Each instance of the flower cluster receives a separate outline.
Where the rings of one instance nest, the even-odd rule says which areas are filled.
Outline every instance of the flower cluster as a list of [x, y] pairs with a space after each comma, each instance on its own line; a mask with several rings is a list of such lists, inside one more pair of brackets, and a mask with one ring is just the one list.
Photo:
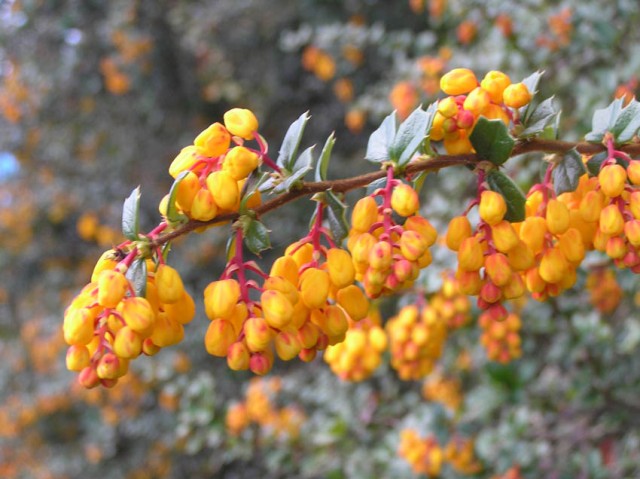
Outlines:
[[[362, 282], [367, 295], [371, 298], [393, 293], [412, 285], [419, 273], [420, 269], [429, 265], [432, 260], [429, 248], [437, 239], [437, 232], [429, 222], [417, 213], [419, 209], [419, 201], [417, 193], [411, 186], [393, 178], [393, 168], [388, 168], [386, 186], [359, 200], [354, 207], [352, 213], [348, 244], [355, 265], [356, 279]], [[395, 223], [393, 212], [406, 219], [402, 225]], [[376, 197], [382, 197], [382, 205], [376, 202]]]
[[482, 470], [482, 465], [475, 456], [474, 445], [473, 440], [454, 435], [447, 444], [444, 449], [444, 455], [445, 459], [457, 473], [464, 475], [471, 475], [476, 474]]
[[441, 403], [451, 411], [456, 412], [460, 409], [463, 399], [460, 381], [454, 378], [449, 378], [444, 376], [440, 373], [434, 373], [427, 378], [423, 384], [422, 389], [422, 396], [429, 401]]
[[596, 309], [605, 314], [612, 313], [618, 306], [623, 296], [623, 291], [616, 278], [615, 272], [607, 268], [595, 268], [589, 271], [586, 281], [586, 286], [589, 293], [591, 303]]
[[[351, 321], [359, 321], [368, 315], [369, 301], [359, 287], [354, 284], [356, 274], [351, 255], [333, 244], [329, 234], [321, 225], [325, 206], [319, 202], [315, 223], [309, 235], [289, 246], [284, 255], [275, 260], [268, 276], [252, 262], [244, 262], [242, 258], [242, 232], [238, 230], [235, 256], [228, 264], [220, 280], [211, 283], [204, 291], [205, 312], [211, 321], [205, 339], [206, 350], [212, 355], [226, 357], [230, 368], [236, 370], [250, 369], [257, 374], [264, 374], [271, 369], [274, 358], [273, 347], [280, 360], [290, 360], [297, 356], [305, 362], [315, 358], [316, 352], [343, 341]], [[252, 271], [264, 280], [262, 287], [245, 276]], [[329, 248], [321, 244], [322, 236], [329, 242]], [[257, 294], [252, 296], [249, 290], [254, 290]]]
[[443, 282], [441, 288], [429, 298], [429, 304], [446, 323], [448, 329], [453, 330], [460, 328], [468, 324], [471, 320], [471, 303], [467, 295], [461, 293], [458, 280], [455, 278], [455, 274], [450, 271], [444, 271], [442, 275]]
[[471, 69], [457, 68], [446, 73], [440, 80], [440, 89], [449, 96], [439, 101], [437, 110], [429, 137], [434, 141], [443, 141], [444, 147], [448, 154], [462, 154], [474, 151], [469, 138], [478, 118], [482, 116], [488, 119], [499, 119], [507, 125], [513, 120], [517, 119], [517, 110], [530, 102], [532, 96], [527, 87], [524, 83], [512, 83], [509, 77], [505, 73], [498, 71], [489, 71], [479, 83]]
[[286, 406], [282, 408], [275, 407], [274, 396], [281, 390], [281, 383], [280, 378], [275, 377], [268, 380], [261, 378], [253, 378], [250, 382], [245, 394], [245, 401], [229, 406], [225, 420], [226, 427], [231, 435], [236, 436], [253, 424], [258, 424], [261, 434], [268, 438], [273, 437], [292, 440], [298, 437], [301, 427], [305, 420], [305, 414], [297, 408], [292, 406]]
[[138, 254], [135, 249], [120, 261], [116, 249], [105, 252], [95, 266], [91, 281], [74, 299], [65, 312], [63, 326], [64, 339], [70, 346], [67, 352], [66, 363], [69, 370], [80, 372], [79, 381], [84, 387], [91, 388], [100, 384], [110, 388], [128, 371], [129, 361], [142, 354], [153, 355], [161, 348], [175, 344], [182, 340], [184, 333], [183, 325], [191, 321], [195, 314], [195, 303], [185, 290], [178, 271], [163, 263], [157, 265], [151, 260], [147, 260], [146, 296], [137, 296], [126, 274], [132, 260]]
[[447, 328], [446, 323], [438, 314], [435, 309], [427, 305], [418, 306], [414, 304], [404, 307], [386, 323], [386, 329], [390, 340], [391, 366], [395, 369], [402, 380], [417, 380], [423, 378], [433, 370], [436, 361], [440, 358], [447, 335]]
[[[194, 220], [209, 221], [222, 214], [237, 211], [240, 205], [242, 189], [247, 177], [264, 161], [270, 162], [266, 156], [266, 146], [257, 131], [259, 122], [250, 110], [235, 108], [224, 113], [224, 124], [217, 122], [212, 124], [198, 135], [192, 144], [183, 148], [170, 165], [169, 173], [177, 182], [177, 190], [175, 196], [175, 206], [179, 212]], [[170, 195], [166, 195], [158, 206], [164, 217], [168, 214]], [[260, 149], [256, 150], [244, 146], [245, 140], [257, 140]], [[260, 202], [260, 197], [258, 192], [248, 200], [254, 206]]]
[[521, 346], [521, 339], [519, 333], [521, 326], [521, 321], [519, 316], [513, 313], [509, 313], [505, 320], [497, 320], [490, 314], [485, 311], [479, 317], [479, 324], [483, 331], [480, 340], [481, 344], [486, 348], [488, 359], [503, 363], [507, 363], [520, 357], [522, 353]]
[[441, 471], [444, 459], [444, 452], [435, 437], [421, 438], [415, 430], [411, 429], [403, 429], [400, 435], [400, 443], [398, 449], [398, 455], [409, 463], [412, 469], [415, 474], [422, 474], [428, 477], [437, 477]]
[[380, 312], [372, 306], [367, 317], [357, 322], [350, 321], [348, 330], [343, 342], [329, 346], [324, 354], [324, 359], [330, 366], [332, 371], [343, 380], [354, 381], [361, 381], [369, 378], [382, 362], [382, 354], [386, 350], [388, 342], [386, 333], [381, 326]]

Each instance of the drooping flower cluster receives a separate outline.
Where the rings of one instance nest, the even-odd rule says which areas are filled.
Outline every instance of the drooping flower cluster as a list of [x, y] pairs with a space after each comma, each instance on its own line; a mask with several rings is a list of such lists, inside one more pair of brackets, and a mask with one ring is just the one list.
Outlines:
[[[355, 271], [350, 254], [332, 244], [329, 233], [321, 226], [324, 206], [319, 202], [316, 220], [309, 235], [288, 247], [284, 255], [274, 262], [268, 276], [262, 273], [254, 262], [243, 262], [241, 248], [242, 236], [239, 231], [236, 241], [237, 254], [229, 263], [220, 280], [211, 283], [204, 292], [205, 310], [211, 322], [205, 338], [205, 345], [210, 354], [227, 358], [230, 368], [236, 370], [250, 369], [257, 374], [264, 374], [271, 369], [274, 357], [273, 349], [282, 360], [290, 360], [297, 356], [304, 361], [311, 361], [318, 351], [344, 340], [350, 321], [358, 321], [367, 316], [370, 304], [361, 289], [355, 283]], [[247, 272], [256, 273], [265, 280], [261, 286], [246, 277]], [[322, 246], [321, 237], [327, 238], [330, 247]], [[257, 291], [253, 297], [250, 290]]]
[[462, 404], [463, 398], [461, 390], [461, 384], [458, 379], [444, 376], [443, 374], [438, 372], [431, 375], [424, 381], [422, 388], [422, 395], [426, 400], [440, 403], [453, 412], [457, 412], [460, 408]]
[[412, 469], [415, 474], [422, 474], [428, 477], [437, 477], [440, 473], [443, 465], [444, 455], [442, 448], [438, 443], [435, 437], [431, 436], [422, 439], [414, 429], [403, 429], [400, 435], [400, 443], [398, 449], [398, 455], [409, 463]]
[[605, 268], [595, 268], [589, 271], [586, 281], [586, 285], [589, 295], [591, 304], [599, 311], [606, 314], [615, 311], [623, 297], [623, 291], [616, 278], [615, 272], [611, 269]]
[[100, 384], [111, 388], [128, 370], [129, 361], [142, 354], [153, 355], [161, 348], [175, 344], [182, 340], [184, 333], [183, 325], [189, 323], [195, 315], [195, 303], [185, 290], [178, 271], [163, 263], [157, 265], [151, 260], [147, 260], [146, 295], [137, 297], [133, 286], [126, 275], [130, 262], [138, 253], [134, 250], [126, 257], [119, 260], [117, 251], [111, 250], [103, 254], [94, 269], [90, 283], [77, 295], [65, 312], [63, 325], [64, 339], [70, 346], [67, 352], [66, 363], [69, 370], [79, 371], [79, 382], [88, 389]]
[[461, 293], [458, 280], [455, 278], [455, 274], [450, 271], [444, 271], [442, 275], [443, 282], [441, 288], [432, 295], [429, 299], [429, 306], [433, 308], [443, 319], [446, 323], [448, 329], [453, 330], [460, 328], [468, 324], [471, 320], [471, 303], [467, 295]]
[[324, 354], [324, 359], [330, 366], [332, 371], [343, 380], [354, 381], [362, 381], [370, 377], [382, 362], [382, 354], [386, 350], [388, 342], [386, 333], [381, 325], [380, 312], [372, 306], [367, 317], [357, 322], [351, 321], [343, 342], [329, 346]]
[[497, 320], [485, 311], [480, 316], [478, 322], [483, 331], [480, 340], [481, 344], [486, 348], [488, 359], [502, 363], [507, 363], [514, 359], [518, 358], [522, 355], [521, 344], [521, 338], [519, 332], [521, 328], [521, 321], [519, 316], [513, 313], [509, 313], [505, 320]]
[[[411, 186], [393, 178], [393, 169], [389, 167], [386, 186], [359, 200], [355, 205], [352, 213], [348, 244], [355, 265], [356, 279], [362, 282], [366, 293], [371, 298], [376, 298], [411, 286], [418, 276], [420, 270], [430, 264], [432, 260], [429, 248], [436, 240], [438, 234], [428, 220], [418, 214], [419, 200], [417, 193]], [[402, 225], [395, 223], [392, 212], [406, 219]], [[376, 202], [376, 197], [382, 197], [382, 205]]]
[[[170, 165], [169, 174], [178, 181], [175, 197], [175, 206], [179, 212], [194, 220], [209, 221], [222, 214], [238, 211], [240, 204], [242, 190], [247, 177], [264, 161], [270, 162], [266, 156], [266, 146], [257, 132], [258, 122], [255, 116], [250, 110], [235, 108], [224, 113], [224, 124], [217, 122], [212, 124], [198, 135], [192, 144], [183, 148]], [[168, 212], [170, 196], [166, 195], [159, 206], [161, 212], [165, 217]], [[258, 142], [259, 150], [244, 146], [245, 141], [254, 139]], [[260, 195], [258, 191], [248, 201], [254, 206], [260, 202]]]
[[533, 97], [524, 83], [512, 83], [509, 77], [505, 73], [498, 71], [489, 71], [480, 83], [470, 69], [458, 68], [450, 71], [443, 76], [440, 81], [440, 89], [449, 96], [439, 101], [437, 110], [430, 134], [431, 140], [436, 141], [442, 140], [447, 154], [462, 154], [474, 151], [469, 138], [477, 121], [480, 116], [490, 119], [499, 119], [507, 125], [513, 120], [517, 118], [517, 109], [527, 105]]

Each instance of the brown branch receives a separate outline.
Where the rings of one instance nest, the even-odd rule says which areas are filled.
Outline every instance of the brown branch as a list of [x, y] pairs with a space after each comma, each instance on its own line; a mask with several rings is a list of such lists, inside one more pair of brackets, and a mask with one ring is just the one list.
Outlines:
[[[336, 192], [343, 193], [359, 188], [364, 187], [370, 183], [385, 176], [385, 170], [376, 171], [349, 178], [317, 182], [302, 182], [301, 186], [289, 192], [276, 196], [253, 210], [257, 217], [261, 216], [303, 196], [308, 196], [329, 190]], [[551, 153], [563, 153], [575, 148], [580, 154], [591, 155], [606, 150], [604, 145], [585, 142], [571, 142], [556, 140], [531, 139], [517, 142], [513, 150], [511, 156], [534, 152]], [[480, 160], [477, 154], [471, 154], [457, 155], [443, 155], [411, 162], [404, 170], [405, 175], [412, 175], [425, 171], [436, 171], [450, 166], [471, 165], [477, 164]], [[187, 223], [157, 237], [151, 243], [151, 247], [157, 247], [197, 229], [230, 221], [234, 221], [239, 217], [239, 213], [229, 213], [205, 222], [192, 220]], [[640, 155], [640, 143], [633, 143], [619, 149], [631, 155]]]

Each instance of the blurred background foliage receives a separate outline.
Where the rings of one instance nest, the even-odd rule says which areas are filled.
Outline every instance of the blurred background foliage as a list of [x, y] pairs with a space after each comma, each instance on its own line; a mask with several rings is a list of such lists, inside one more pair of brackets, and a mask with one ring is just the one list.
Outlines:
[[[499, 68], [517, 80], [543, 69], [542, 98], [554, 95], [562, 110], [561, 139], [579, 139], [589, 128], [592, 113], [615, 97], [635, 95], [640, 71], [640, 11], [637, 0], [587, 1], [409, 0], [271, 0], [192, 0], [5, 0], [0, 8], [0, 476], [8, 478], [69, 478], [87, 475], [109, 478], [212, 477], [401, 478], [421, 474], [451, 478], [627, 478], [640, 476], [640, 369], [637, 279], [626, 273], [612, 274], [599, 256], [591, 259], [574, 289], [553, 302], [519, 304], [523, 357], [505, 366], [487, 361], [474, 320], [449, 335], [441, 360], [426, 381], [401, 381], [388, 364], [388, 352], [371, 379], [356, 384], [339, 380], [325, 362], [278, 365], [266, 380], [229, 371], [223, 361], [206, 356], [202, 343], [207, 321], [200, 313], [181, 345], [144, 360], [115, 389], [83, 391], [65, 369], [61, 313], [72, 295], [85, 283], [99, 254], [121, 240], [119, 229], [122, 199], [138, 184], [142, 184], [145, 230], [158, 221], [156, 205], [172, 183], [166, 168], [180, 149], [231, 106], [251, 107], [261, 121], [261, 131], [276, 152], [288, 124], [308, 109], [313, 116], [304, 138], [319, 143], [333, 130], [338, 138], [330, 175], [342, 177], [365, 170], [362, 159], [369, 132], [394, 108], [400, 116], [436, 99], [441, 74], [460, 65], [481, 72]], [[170, 259], [195, 297], [222, 271], [225, 231], [216, 229], [176, 242]], [[441, 229], [470, 197], [474, 178], [459, 169], [428, 177], [423, 194], [423, 213]], [[275, 253], [303, 234], [310, 207], [297, 205], [268, 215]], [[510, 162], [509, 171], [523, 186], [531, 183], [539, 173], [539, 154]], [[425, 292], [434, 293], [441, 285], [440, 269], [452, 266], [453, 256], [441, 248], [424, 279]], [[381, 304], [383, 323], [416, 296]]]

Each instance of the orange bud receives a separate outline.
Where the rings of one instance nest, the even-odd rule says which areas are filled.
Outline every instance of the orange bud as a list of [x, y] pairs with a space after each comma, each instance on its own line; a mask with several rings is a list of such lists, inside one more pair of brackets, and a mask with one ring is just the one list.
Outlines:
[[281, 331], [275, 336], [274, 341], [276, 352], [279, 358], [285, 361], [295, 358], [301, 351], [302, 347], [298, 338], [297, 334], [286, 331]]
[[510, 279], [502, 288], [502, 292], [504, 299], [515, 299], [519, 298], [524, 295], [526, 288], [524, 281], [519, 273], [513, 272]]
[[228, 347], [227, 354], [227, 363], [230, 369], [237, 371], [240, 370], [247, 370], [249, 367], [250, 356], [249, 351], [246, 346], [241, 342], [235, 342]]
[[556, 248], [551, 248], [545, 251], [540, 262], [539, 273], [541, 278], [548, 283], [557, 283], [561, 281], [568, 270], [569, 266], [565, 257], [559, 248], [555, 247]]
[[240, 298], [241, 291], [238, 282], [233, 279], [227, 279], [210, 283], [205, 289], [204, 296], [205, 311], [209, 319], [224, 318], [228, 318], [232, 314], [236, 304]]
[[175, 179], [184, 171], [188, 170], [198, 161], [198, 157], [197, 148], [191, 144], [190, 146], [184, 147], [172, 162], [169, 168], [169, 172], [171, 176]]
[[391, 206], [394, 211], [401, 216], [407, 217], [416, 213], [419, 208], [419, 200], [417, 192], [409, 185], [402, 183], [393, 188], [391, 199]]
[[357, 201], [352, 212], [351, 219], [352, 229], [359, 232], [364, 233], [368, 232], [371, 227], [378, 219], [378, 206], [374, 198], [370, 196], [367, 196]]
[[301, 298], [305, 305], [310, 309], [320, 308], [324, 306], [328, 298], [330, 286], [330, 279], [327, 272], [316, 268], [309, 268], [303, 272], [300, 278], [300, 292]]
[[200, 188], [197, 193], [191, 205], [190, 216], [194, 219], [200, 221], [209, 221], [216, 217], [218, 213], [218, 206], [216, 203], [213, 195], [208, 188]]
[[160, 264], [155, 274], [155, 282], [159, 298], [162, 303], [174, 303], [180, 300], [185, 292], [182, 280], [177, 270], [165, 264]]
[[460, 269], [466, 271], [477, 271], [484, 265], [484, 259], [482, 247], [476, 237], [470, 237], [463, 240], [458, 251], [458, 261]]
[[343, 336], [349, 328], [349, 324], [344, 312], [341, 308], [335, 305], [330, 305], [325, 308], [326, 323], [326, 333], [331, 337]]
[[481, 81], [480, 86], [489, 93], [492, 103], [499, 104], [503, 102], [503, 93], [507, 86], [511, 84], [510, 78], [504, 73], [500, 71], [489, 71]]
[[83, 345], [73, 345], [68, 348], [66, 355], [66, 366], [68, 370], [73, 371], [81, 371], [86, 367], [90, 365], [90, 355], [88, 349]]
[[372, 246], [368, 259], [370, 267], [379, 271], [386, 271], [391, 267], [392, 259], [392, 245], [387, 241], [378, 241]]
[[291, 256], [281, 256], [275, 260], [271, 268], [270, 275], [272, 277], [280, 277], [284, 278], [294, 285], [298, 284], [299, 277], [298, 272], [298, 266], [295, 261]]
[[101, 257], [99, 258], [94, 267], [91, 278], [91, 282], [96, 282], [100, 273], [105, 270], [112, 270], [116, 267], [117, 263], [115, 259], [115, 251], [113, 248], [102, 253]]
[[636, 219], [640, 219], [640, 191], [633, 191], [629, 196], [629, 208], [632, 214]]
[[244, 326], [245, 337], [249, 350], [253, 352], [262, 351], [267, 348], [272, 338], [272, 332], [264, 318], [256, 317], [251, 317], [246, 320]]
[[494, 225], [502, 221], [507, 210], [506, 202], [501, 194], [490, 190], [486, 190], [482, 192], [479, 205], [479, 212], [480, 218], [490, 225]]
[[625, 227], [624, 229], [625, 235], [630, 244], [636, 247], [640, 246], [640, 220], [635, 219], [625, 222]]
[[595, 222], [599, 220], [600, 214], [603, 208], [604, 198], [601, 192], [592, 190], [585, 194], [580, 203], [579, 209], [580, 215], [584, 221], [591, 222]]
[[471, 70], [463, 68], [458, 68], [450, 71], [441, 77], [440, 82], [440, 87], [442, 91], [448, 95], [459, 95], [471, 92], [479, 84], [475, 75]]
[[205, 346], [208, 353], [213, 356], [222, 357], [226, 356], [229, 348], [237, 339], [234, 329], [229, 321], [222, 319], [216, 319], [211, 321], [204, 338]]
[[180, 323], [181, 324], [187, 324], [193, 320], [196, 311], [194, 299], [192, 298], [185, 290], [179, 300], [174, 303], [166, 304], [163, 305], [164, 310], [171, 319]]
[[262, 307], [264, 318], [270, 326], [277, 329], [281, 329], [291, 321], [293, 314], [293, 306], [282, 292], [275, 290], [264, 290], [261, 296]]
[[572, 263], [579, 263], [584, 259], [585, 251], [580, 232], [575, 228], [570, 228], [559, 238], [559, 247], [566, 259]]
[[512, 275], [512, 271], [507, 258], [503, 253], [495, 253], [487, 256], [485, 260], [485, 270], [491, 280], [496, 286], [501, 287], [505, 286], [510, 280]]
[[359, 321], [367, 316], [369, 308], [369, 302], [360, 288], [355, 285], [351, 285], [339, 290], [337, 294], [337, 302], [347, 313], [353, 321]]
[[373, 248], [377, 243], [377, 241], [375, 237], [369, 233], [363, 233], [357, 237], [351, 249], [352, 257], [357, 267], [357, 263], [369, 263], [369, 257]]
[[400, 240], [400, 248], [402, 256], [411, 261], [415, 261], [423, 255], [425, 251], [427, 251], [428, 246], [422, 235], [415, 231], [405, 230], [402, 234]]
[[120, 328], [116, 334], [114, 340], [113, 349], [117, 356], [123, 358], [132, 359], [140, 355], [142, 351], [142, 339], [139, 333], [127, 326]]
[[459, 109], [456, 102], [454, 97], [449, 96], [437, 102], [437, 110], [443, 117], [448, 118], [452, 118], [458, 113]]
[[197, 136], [194, 141], [194, 144], [197, 148], [198, 153], [207, 157], [218, 157], [226, 152], [230, 145], [230, 135], [226, 128], [221, 123], [217, 122], [211, 125]]
[[246, 140], [252, 139], [258, 128], [258, 122], [254, 114], [248, 109], [235, 108], [226, 112], [223, 117], [225, 126], [232, 135], [238, 136]]
[[103, 270], [98, 277], [98, 303], [105, 308], [115, 308], [123, 299], [129, 287], [129, 283], [124, 274], [116, 270]]
[[227, 171], [221, 170], [209, 174], [206, 180], [207, 187], [213, 196], [213, 200], [221, 209], [228, 210], [232, 210], [236, 208], [240, 198], [237, 182]]
[[528, 246], [533, 253], [536, 254], [541, 251], [544, 245], [545, 237], [547, 230], [546, 220], [544, 218], [535, 216], [536, 217], [527, 217], [520, 227], [520, 237], [524, 243]]
[[121, 314], [127, 326], [138, 333], [145, 338], [150, 335], [154, 327], [156, 320], [156, 315], [147, 299], [140, 297], [131, 297], [123, 300], [122, 303]]
[[609, 238], [606, 244], [606, 254], [613, 259], [619, 259], [623, 258], [626, 254], [628, 249], [627, 245], [623, 237], [618, 236]]
[[547, 204], [546, 219], [547, 228], [552, 234], [557, 235], [563, 234], [569, 227], [570, 216], [569, 211], [566, 205], [557, 199], [550, 199]]
[[111, 353], [105, 353], [100, 359], [97, 366], [96, 371], [97, 376], [101, 379], [114, 379], [118, 377], [119, 367], [120, 366], [118, 358], [115, 354]]
[[63, 331], [65, 342], [70, 345], [86, 345], [93, 339], [94, 333], [94, 327], [95, 313], [88, 308], [69, 308], [64, 316]]
[[600, 215], [600, 222], [599, 229], [606, 235], [614, 236], [622, 233], [624, 229], [624, 219], [617, 205], [615, 204], [610, 204], [603, 209]]
[[469, 271], [457, 270], [456, 277], [458, 281], [458, 286], [461, 294], [472, 296], [478, 295], [482, 286], [482, 280], [479, 271]]
[[418, 215], [408, 217], [403, 226], [405, 230], [414, 231], [418, 232], [423, 237], [427, 244], [428, 247], [434, 244], [436, 240], [438, 235], [437, 231], [426, 218], [424, 218]]
[[298, 330], [297, 335], [298, 338], [302, 347], [306, 349], [313, 348], [316, 344], [318, 340], [320, 332], [318, 327], [314, 324], [308, 321]]
[[503, 220], [491, 226], [492, 236], [496, 249], [502, 253], [506, 253], [518, 245], [519, 241], [520, 241], [517, 234], [509, 221]]
[[627, 175], [629, 179], [633, 185], [640, 185], [640, 160], [631, 160], [627, 168]]
[[241, 180], [247, 177], [254, 170], [259, 166], [259, 159], [257, 154], [246, 148], [241, 146], [236, 146], [229, 151], [226, 155], [223, 162], [223, 170], [228, 172], [233, 179], [237, 180]]
[[532, 96], [527, 87], [524, 83], [516, 83], [507, 86], [503, 92], [503, 100], [505, 105], [512, 108], [520, 108], [528, 104], [531, 100]]
[[272, 359], [270, 360], [268, 355], [264, 352], [252, 354], [250, 360], [249, 364], [249, 368], [253, 373], [261, 376], [267, 374], [271, 370], [273, 361]]
[[184, 327], [178, 322], [173, 320], [164, 312], [160, 312], [157, 316], [156, 322], [150, 337], [154, 344], [160, 347], [167, 347], [179, 343], [184, 337]]
[[327, 267], [331, 282], [338, 289], [343, 288], [353, 283], [355, 279], [355, 270], [351, 256], [348, 251], [338, 248], [332, 248], [327, 251]]
[[627, 172], [621, 165], [615, 164], [610, 164], [601, 169], [598, 176], [598, 181], [602, 192], [608, 197], [612, 198], [621, 195], [625, 188], [627, 177]]
[[465, 99], [463, 104], [463, 108], [468, 111], [472, 113], [476, 117], [482, 113], [489, 105], [491, 101], [489, 93], [481, 87], [477, 87], [469, 93]]
[[452, 218], [449, 224], [445, 240], [448, 248], [454, 251], [458, 251], [462, 242], [471, 236], [472, 232], [471, 224], [466, 216], [459, 216]]

